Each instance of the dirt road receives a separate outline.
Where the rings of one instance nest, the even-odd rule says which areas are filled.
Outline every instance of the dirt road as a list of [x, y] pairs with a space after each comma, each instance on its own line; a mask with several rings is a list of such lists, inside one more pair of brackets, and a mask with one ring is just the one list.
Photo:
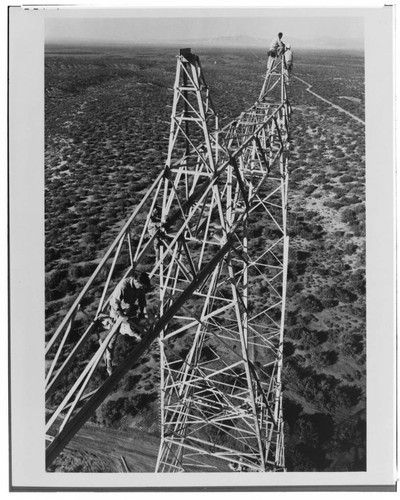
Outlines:
[[365, 122], [356, 116], [344, 109], [319, 95], [309, 89], [313, 88], [312, 87], [312, 85], [302, 79], [298, 77], [293, 75], [292, 77], [295, 78], [300, 81], [304, 84], [307, 85], [307, 91], [316, 97], [332, 106], [333, 107], [346, 114], [355, 120], [365, 125]]
[[154, 472], [155, 470], [159, 444], [159, 438], [141, 431], [135, 430], [124, 431], [97, 427], [87, 423], [76, 435], [71, 441], [67, 448], [73, 450], [81, 452], [86, 451], [94, 454], [100, 458], [103, 456], [108, 459], [112, 459], [115, 463], [120, 464], [121, 469], [124, 469], [123, 462], [125, 460], [129, 472]]

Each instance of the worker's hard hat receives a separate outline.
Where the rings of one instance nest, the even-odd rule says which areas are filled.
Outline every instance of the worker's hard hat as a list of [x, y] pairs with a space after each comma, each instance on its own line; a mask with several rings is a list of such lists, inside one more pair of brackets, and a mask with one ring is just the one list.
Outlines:
[[290, 44], [286, 44], [286, 48], [289, 49], [291, 48], [291, 45]]

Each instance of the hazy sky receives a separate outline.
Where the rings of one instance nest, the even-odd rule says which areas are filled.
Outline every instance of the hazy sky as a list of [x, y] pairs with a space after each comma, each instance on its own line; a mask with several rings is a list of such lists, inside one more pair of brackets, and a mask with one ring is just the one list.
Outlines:
[[315, 9], [307, 17], [307, 9], [290, 10], [291, 15], [282, 16], [282, 9], [278, 10], [269, 9], [262, 11], [255, 9], [244, 10], [240, 13], [225, 10], [225, 16], [216, 17], [212, 11], [182, 10], [177, 14], [183, 17], [174, 17], [174, 12], [155, 9], [149, 15], [162, 17], [143, 17], [143, 11], [127, 12], [129, 17], [114, 17], [116, 11], [110, 11], [107, 18], [105, 13], [101, 11], [99, 18], [94, 18], [93, 13], [85, 13], [85, 17], [70, 17], [72, 13], [59, 12], [52, 17], [46, 18], [45, 27], [46, 42], [79, 40], [123, 42], [152, 40], [165, 42], [179, 40], [207, 39], [219, 37], [232, 37], [243, 35], [266, 39], [272, 38], [277, 32], [282, 31], [286, 39], [318, 40], [326, 37], [350, 43], [355, 39], [363, 40], [363, 18], [355, 16], [340, 15], [344, 10], [335, 11], [335, 15], [315, 17]]

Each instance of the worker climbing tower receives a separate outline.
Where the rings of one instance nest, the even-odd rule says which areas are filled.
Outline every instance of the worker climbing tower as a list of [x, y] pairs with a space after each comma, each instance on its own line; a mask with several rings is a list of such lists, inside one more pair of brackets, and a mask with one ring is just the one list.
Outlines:
[[[47, 394], [54, 405], [47, 422], [47, 463], [51, 462], [146, 350], [158, 342], [160, 355], [160, 390], [161, 440], [156, 472], [178, 472], [246, 470], [251, 471], [285, 471], [282, 405], [282, 357], [288, 250], [288, 237], [286, 232], [290, 106], [287, 99], [282, 56], [277, 58], [271, 71], [267, 71], [260, 97], [254, 105], [221, 130], [198, 57], [185, 48], [178, 56], [171, 118], [168, 154], [165, 166], [110, 248], [46, 347], [48, 355]], [[108, 310], [109, 293], [122, 277], [117, 275], [121, 262], [127, 262], [126, 273], [141, 266], [150, 274], [158, 310], [142, 339], [104, 382], [97, 377], [107, 345], [120, 326], [120, 321], [102, 333], [102, 322]], [[74, 363], [79, 363], [80, 370], [56, 406], [51, 398], [55, 388], [62, 384]], [[75, 319], [84, 313], [88, 323], [75, 344], [68, 343]], [[97, 337], [101, 344], [95, 349], [88, 341]]]

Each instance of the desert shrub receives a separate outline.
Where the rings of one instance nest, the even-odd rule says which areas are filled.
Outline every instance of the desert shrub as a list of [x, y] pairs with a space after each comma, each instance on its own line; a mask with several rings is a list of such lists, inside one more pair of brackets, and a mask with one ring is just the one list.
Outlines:
[[323, 202], [323, 205], [336, 210], [337, 209], [342, 208], [344, 205], [342, 201], [341, 200], [335, 201], [337, 200], [327, 200]]
[[145, 408], [157, 398], [157, 394], [137, 394], [132, 397], [121, 397], [115, 400], [108, 400], [96, 410], [96, 420], [103, 425], [110, 427], [118, 427], [120, 421], [122, 417], [128, 415], [135, 416], [140, 410]]
[[340, 407], [345, 409], [349, 409], [357, 405], [360, 401], [362, 397], [362, 392], [361, 388], [355, 385], [345, 385], [343, 384], [336, 387], [335, 388], [332, 394], [332, 401], [336, 407]]
[[306, 261], [310, 256], [310, 252], [297, 250], [296, 252], [295, 250], [296, 259], [300, 261]]
[[363, 270], [357, 270], [357, 271], [353, 273], [349, 276], [348, 287], [350, 291], [360, 294], [365, 295], [366, 290], [366, 286], [365, 271]]
[[331, 416], [321, 413], [317, 413], [310, 415], [306, 414], [302, 414], [291, 424], [289, 436], [290, 438], [290, 448], [301, 444], [310, 446], [314, 450], [319, 449], [321, 450], [324, 444], [330, 441], [334, 433], [334, 422]]
[[286, 398], [284, 395], [283, 400], [283, 413], [285, 421], [289, 426], [291, 426], [296, 423], [300, 414], [302, 410], [302, 406], [298, 403], [294, 402], [292, 399]]
[[350, 242], [345, 245], [343, 250], [346, 255], [350, 255], [354, 254], [357, 250], [358, 249], [358, 245], [354, 243]]
[[45, 297], [46, 301], [50, 301], [57, 300], [63, 297], [68, 294], [74, 293], [76, 287], [75, 283], [66, 277], [68, 272], [67, 270], [57, 270], [50, 275], [45, 277]]
[[290, 342], [284, 342], [283, 349], [283, 355], [284, 357], [288, 357], [292, 355], [295, 351], [295, 346]]
[[324, 451], [321, 448], [312, 446], [306, 443], [298, 443], [293, 448], [289, 448], [288, 453], [289, 459], [288, 466], [288, 470], [301, 472], [304, 471], [313, 471], [315, 472], [324, 470], [329, 465], [329, 461], [326, 459]]
[[[282, 237], [282, 231], [276, 227], [262, 227], [262, 234], [260, 235], [264, 238], [269, 239], [278, 239]], [[261, 225], [263, 226], [264, 222], [261, 222]]]
[[[355, 213], [365, 215], [365, 205], [363, 202], [352, 207]], [[356, 196], [353, 196], [352, 199], [355, 200]], [[353, 203], [358, 203], [355, 201], [353, 201]]]
[[357, 296], [349, 290], [345, 288], [339, 287], [337, 287], [336, 292], [336, 298], [340, 301], [345, 303], [349, 303], [354, 302], [357, 298]]
[[154, 393], [152, 394], [138, 394], [133, 398], [137, 409], [140, 410], [147, 407], [150, 404], [157, 399], [158, 395]]
[[342, 449], [350, 449], [351, 446], [358, 445], [365, 446], [366, 438], [366, 422], [364, 418], [359, 417], [357, 418], [347, 419], [339, 425], [335, 427], [334, 434], [333, 438], [336, 446]]
[[337, 351], [333, 350], [328, 350], [323, 352], [323, 359], [326, 365], [331, 365], [335, 364], [338, 360], [338, 355]]
[[320, 439], [318, 431], [316, 427], [312, 421], [308, 418], [303, 417], [298, 420], [295, 428], [296, 432], [295, 438], [298, 442], [303, 443], [307, 443], [313, 447], [318, 447], [320, 444]]
[[365, 231], [365, 222], [363, 221], [358, 221], [353, 224], [350, 225], [350, 227], [353, 231], [355, 236], [364, 237], [365, 237], [366, 232]]
[[365, 348], [365, 344], [363, 336], [359, 334], [353, 334], [349, 335], [347, 334], [342, 336], [340, 345], [340, 349], [343, 354], [348, 356], [355, 357], [360, 355], [364, 353]]
[[288, 337], [294, 340], [299, 340], [303, 338], [304, 336], [308, 335], [309, 331], [308, 329], [303, 327], [297, 326], [294, 327], [289, 329], [287, 333]]
[[263, 225], [261, 224], [255, 224], [248, 228], [248, 237], [249, 239], [253, 239], [253, 244], [255, 238], [260, 238], [262, 235], [263, 229]]
[[294, 281], [296, 280], [298, 275], [301, 275], [305, 273], [307, 265], [303, 262], [289, 261], [288, 266], [287, 275], [289, 280]]
[[325, 309], [336, 307], [339, 303], [340, 302], [336, 299], [322, 299], [322, 303]]
[[[353, 196], [346, 196], [343, 200], [343, 202], [347, 205], [354, 205], [360, 203], [360, 201], [361, 201], [359, 197], [355, 195], [351, 195]], [[356, 212], [359, 213], [357, 209], [359, 207], [353, 207]]]
[[323, 351], [319, 349], [315, 349], [310, 351], [311, 355], [310, 362], [315, 369], [321, 369], [328, 366], [335, 364], [337, 362], [338, 356], [337, 352], [333, 350], [327, 351]]
[[76, 289], [76, 283], [67, 278], [66, 278], [60, 282], [57, 288], [59, 292], [65, 295], [74, 293]]
[[294, 182], [298, 182], [304, 180], [304, 172], [299, 170], [297, 170], [290, 175], [290, 180]]
[[133, 375], [128, 375], [124, 380], [124, 384], [122, 387], [122, 389], [128, 392], [129, 391], [130, 391], [136, 387], [138, 383], [141, 379], [142, 378], [140, 374], [137, 374]]
[[298, 317], [298, 322], [299, 326], [305, 327], [311, 323], [311, 322], [314, 318], [314, 316], [310, 313], [301, 312]]
[[318, 187], [318, 186], [313, 185], [309, 185], [304, 189], [304, 193], [307, 195], [309, 195], [313, 193]]
[[51, 246], [45, 248], [45, 259], [46, 263], [49, 263], [60, 258], [61, 254], [59, 250]]
[[354, 224], [358, 222], [358, 220], [356, 212], [351, 208], [347, 208], [343, 210], [341, 217], [342, 222], [344, 222], [350, 224]]
[[324, 173], [320, 173], [322, 174], [316, 174], [318, 175], [314, 176], [313, 181], [315, 183], [324, 184], [326, 181], [326, 177]]
[[320, 312], [323, 310], [323, 304], [318, 298], [311, 294], [309, 294], [305, 296], [302, 296], [299, 302], [300, 304], [301, 309], [302, 309], [307, 312], [311, 313], [315, 313]]
[[322, 374], [309, 376], [308, 376], [306, 381], [302, 385], [302, 393], [306, 400], [313, 404], [322, 408], [326, 411], [330, 411], [332, 407], [332, 395], [333, 391], [338, 384], [338, 381], [335, 377]]
[[353, 182], [355, 180], [353, 176], [346, 174], [342, 176], [341, 175], [340, 179], [339, 179], [341, 183]]
[[84, 263], [86, 264], [79, 265], [75, 265], [70, 267], [68, 274], [71, 279], [75, 279], [83, 277], [87, 277], [91, 275], [93, 273], [97, 266], [97, 264], [93, 263]]
[[307, 210], [305, 213], [305, 220], [312, 221], [317, 221], [321, 219], [321, 216], [317, 211], [313, 210]]
[[310, 223], [306, 224], [301, 224], [300, 226], [300, 230], [299, 235], [304, 238], [310, 240], [317, 240], [323, 237], [324, 231], [323, 227], [320, 224]]
[[110, 427], [117, 427], [118, 423], [122, 417], [127, 411], [126, 398], [121, 397], [116, 400], [108, 400], [102, 405], [98, 409], [96, 413], [96, 418], [98, 422], [105, 426]]
[[285, 316], [285, 324], [287, 327], [295, 325], [297, 325], [297, 322], [299, 314], [298, 310], [294, 310], [296, 311], [286, 311]]
[[332, 299], [336, 298], [336, 288], [334, 287], [324, 287], [320, 292], [321, 297], [325, 298], [326, 299]]
[[88, 232], [85, 233], [82, 238], [82, 244], [86, 246], [87, 247], [94, 247], [99, 243], [101, 235], [98, 231], [96, 227], [92, 227], [90, 231], [88, 227]]
[[324, 330], [319, 330], [314, 332], [318, 339], [318, 343], [321, 344], [322, 344], [328, 340], [329, 336], [329, 335], [328, 331]]
[[304, 289], [304, 285], [302, 283], [296, 282], [289, 282], [287, 285], [287, 296], [293, 296], [298, 293], [302, 291]]
[[320, 344], [320, 339], [318, 335], [318, 332], [310, 330], [302, 329], [301, 341], [302, 343], [303, 348], [308, 349], [315, 347]]
[[331, 190], [335, 193], [337, 199], [338, 198], [343, 198], [346, 194], [348, 190], [339, 187], [335, 187]]
[[48, 274], [45, 278], [45, 284], [46, 288], [53, 289], [57, 288], [62, 280], [63, 280], [67, 277], [68, 271], [64, 269], [57, 268], [52, 272]]

